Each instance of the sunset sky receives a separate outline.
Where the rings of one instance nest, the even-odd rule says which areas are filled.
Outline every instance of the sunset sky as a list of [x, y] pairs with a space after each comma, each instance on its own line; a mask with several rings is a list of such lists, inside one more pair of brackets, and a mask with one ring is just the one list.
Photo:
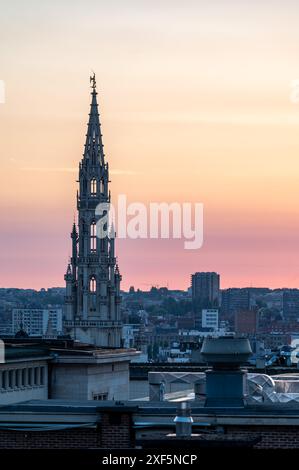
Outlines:
[[299, 78], [299, 2], [295, 0], [263, 0], [259, 1], [227, 0], [86, 0], [0, 0], [0, 79], [5, 81], [6, 101], [0, 107], [0, 221], [0, 287], [38, 287], [64, 286], [63, 277], [71, 248], [70, 231], [76, 209], [77, 169], [82, 154], [90, 101], [89, 74], [96, 71], [105, 154], [111, 169], [111, 189], [114, 201], [119, 193], [126, 194], [129, 202], [202, 202], [204, 206], [204, 246], [198, 250], [184, 250], [183, 240], [116, 240], [117, 252], [124, 290], [131, 285], [147, 290], [152, 284], [172, 288], [188, 288], [191, 273], [197, 271], [218, 271], [221, 276], [221, 287], [240, 286], [299, 287], [299, 105], [290, 100], [290, 82]]

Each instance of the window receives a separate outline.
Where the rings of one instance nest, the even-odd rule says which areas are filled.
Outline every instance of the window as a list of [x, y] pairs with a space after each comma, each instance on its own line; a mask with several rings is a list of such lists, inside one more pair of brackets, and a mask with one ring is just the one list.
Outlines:
[[90, 191], [91, 195], [96, 195], [97, 193], [97, 180], [94, 178], [92, 178], [90, 182]]
[[96, 223], [94, 222], [92, 222], [90, 228], [90, 248], [91, 252], [95, 252], [96, 250]]
[[100, 181], [100, 193], [103, 194], [104, 192], [104, 181], [102, 178]]
[[95, 276], [92, 276], [90, 279], [90, 291], [91, 293], [95, 293], [96, 291], [96, 280]]
[[108, 399], [108, 393], [93, 393], [93, 400], [99, 401], [103, 401]]

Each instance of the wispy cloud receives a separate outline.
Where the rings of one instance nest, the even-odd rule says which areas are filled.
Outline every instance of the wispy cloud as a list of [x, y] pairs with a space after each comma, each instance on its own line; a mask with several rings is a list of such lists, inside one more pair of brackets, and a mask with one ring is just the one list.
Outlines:
[[114, 169], [113, 169], [109, 172], [113, 175], [129, 175], [127, 176], [134, 175], [139, 175], [143, 172], [141, 172], [133, 170]]
[[78, 169], [77, 168], [67, 167], [21, 167], [20, 169], [21, 171], [40, 172], [69, 172], [74, 173], [78, 171]]
[[[65, 172], [76, 173], [78, 172], [78, 168], [74, 167], [21, 167], [20, 169], [21, 171], [36, 172]], [[131, 170], [117, 169], [112, 169], [111, 171], [110, 169], [110, 174], [115, 175], [138, 175], [142, 173], [140, 172]]]
[[193, 113], [174, 113], [151, 113], [133, 112], [114, 115], [114, 119], [127, 122], [152, 123], [164, 123], [201, 124], [217, 124], [240, 125], [257, 125], [290, 126], [299, 126], [299, 114], [295, 114], [295, 107], [291, 112], [283, 112], [274, 114], [266, 113], [255, 113], [241, 114], [237, 112], [202, 113], [195, 112]]

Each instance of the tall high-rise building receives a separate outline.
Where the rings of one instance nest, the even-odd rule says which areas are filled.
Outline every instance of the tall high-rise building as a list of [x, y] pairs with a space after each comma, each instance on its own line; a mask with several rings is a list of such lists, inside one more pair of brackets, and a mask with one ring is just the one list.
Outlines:
[[219, 305], [220, 283], [220, 275], [215, 272], [197, 272], [191, 276], [192, 297], [193, 301], [198, 301], [201, 303], [201, 307], [205, 307], [207, 308], [217, 306]]
[[104, 237], [98, 237], [97, 222], [106, 214], [98, 215], [96, 209], [99, 203], [110, 203], [109, 178], [109, 168], [105, 159], [98, 108], [95, 75], [91, 79], [91, 104], [83, 157], [79, 165], [79, 189], [77, 193], [78, 227], [74, 223], [71, 234], [72, 244], [72, 256], [65, 275], [66, 287], [64, 328], [66, 333], [81, 341], [105, 347], [121, 347], [120, 296], [120, 285], [121, 277], [116, 263], [114, 243], [115, 234], [113, 228], [110, 234]]

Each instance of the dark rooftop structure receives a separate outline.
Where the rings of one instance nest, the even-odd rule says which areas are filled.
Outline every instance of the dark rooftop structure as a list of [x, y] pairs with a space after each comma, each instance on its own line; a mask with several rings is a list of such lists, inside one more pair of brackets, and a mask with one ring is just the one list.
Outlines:
[[[208, 385], [210, 379], [207, 379], [206, 397], [201, 397], [189, 402], [188, 406], [183, 408], [189, 412], [178, 414], [184, 400], [172, 401], [116, 401], [70, 400], [60, 399], [30, 400], [19, 403], [0, 406], [0, 449], [25, 449], [29, 450], [46, 449], [75, 449], [79, 450], [102, 449], [124, 449], [147, 448], [181, 449], [194, 448], [199, 449], [215, 447], [222, 448], [230, 447], [263, 449], [286, 448], [299, 448], [299, 407], [297, 401], [277, 402], [250, 401], [245, 396], [246, 389], [237, 386], [237, 402], [234, 388], [227, 385], [227, 380], [231, 381], [231, 373], [237, 373], [236, 381], [240, 384], [244, 377], [245, 371], [241, 368], [250, 352], [246, 341], [224, 339], [213, 345], [208, 340], [203, 348], [203, 353], [213, 368], [209, 373], [212, 378], [210, 385], [216, 381], [220, 385], [215, 398], [215, 390]], [[190, 436], [177, 435], [177, 424], [181, 419], [189, 419]], [[62, 349], [61, 344], [43, 349], [40, 343], [36, 350], [40, 354]], [[105, 356], [106, 349], [88, 348], [84, 351], [87, 356], [99, 353]], [[66, 350], [71, 356], [77, 351], [75, 345], [69, 344]], [[296, 375], [289, 383], [296, 388]], [[28, 354], [32, 354], [31, 347], [28, 343]], [[282, 391], [284, 379], [280, 384]], [[19, 344], [20, 352], [23, 346]]]

